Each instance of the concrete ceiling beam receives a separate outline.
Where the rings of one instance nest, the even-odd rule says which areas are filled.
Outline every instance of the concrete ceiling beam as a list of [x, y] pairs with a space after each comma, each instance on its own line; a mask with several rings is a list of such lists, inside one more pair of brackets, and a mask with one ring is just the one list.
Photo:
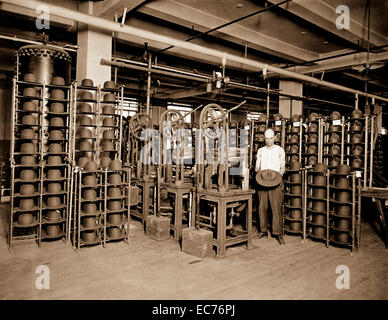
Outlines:
[[[352, 18], [350, 7], [350, 27], [348, 30], [344, 29], [337, 29], [336, 25], [336, 21], [339, 16], [336, 12], [336, 8], [321, 0], [294, 0], [286, 5], [283, 9], [313, 24], [357, 45], [360, 45], [362, 39], [367, 39], [367, 27], [360, 22]], [[371, 30], [370, 35], [370, 46], [376, 46], [385, 45], [388, 41], [387, 37]], [[270, 3], [276, 4], [282, 1], [280, 0], [269, 0]]]
[[146, 2], [146, 0], [107, 0], [99, 2], [93, 2], [93, 15], [103, 17], [112, 20], [116, 13], [119, 17], [123, 14], [124, 8], [127, 8], [126, 12], [128, 13], [139, 6]]
[[[237, 23], [225, 27], [209, 34], [242, 45], [247, 43], [248, 47], [264, 52], [268, 54], [275, 55], [290, 60], [298, 62], [313, 60], [319, 58], [318, 54], [308, 50], [303, 49], [275, 38], [266, 35], [259, 32], [242, 26]], [[219, 17], [198, 9], [173, 0], [154, 0], [142, 6], [138, 11], [152, 16], [184, 26], [191, 29], [194, 25], [198, 32], [204, 32], [229, 22]]]

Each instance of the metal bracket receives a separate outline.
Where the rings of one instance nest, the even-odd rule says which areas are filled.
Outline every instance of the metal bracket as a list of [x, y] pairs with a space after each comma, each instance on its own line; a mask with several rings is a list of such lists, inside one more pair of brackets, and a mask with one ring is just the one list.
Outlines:
[[121, 23], [120, 22], [121, 28], [125, 23], [127, 11], [127, 7], [124, 7], [123, 12]]

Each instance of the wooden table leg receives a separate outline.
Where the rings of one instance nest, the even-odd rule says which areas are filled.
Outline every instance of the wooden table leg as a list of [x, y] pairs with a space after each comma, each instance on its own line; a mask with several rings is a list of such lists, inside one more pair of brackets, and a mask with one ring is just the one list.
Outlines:
[[142, 217], [142, 224], [143, 226], [149, 213], [149, 193], [150, 189], [148, 184], [146, 182], [143, 186], [143, 200]]
[[175, 193], [175, 208], [174, 227], [175, 227], [174, 232], [174, 238], [175, 240], [179, 240], [181, 236], [182, 230], [181, 231], [182, 225], [182, 213], [183, 207], [182, 203], [183, 199], [182, 193], [183, 192], [179, 191]]
[[226, 237], [226, 205], [224, 200], [221, 200], [217, 202], [217, 210], [218, 208], [217, 217], [217, 256], [221, 257], [226, 255], [226, 247], [225, 243]]
[[253, 238], [252, 229], [252, 198], [251, 196], [248, 200], [248, 206], [246, 215], [247, 215], [246, 219], [247, 223], [247, 227], [248, 237], [247, 247], [248, 249], [252, 248], [252, 242]]
[[388, 248], [388, 227], [385, 220], [384, 211], [382, 204], [380, 199], [376, 199], [376, 202], [378, 209], [379, 212], [382, 229], [384, 239], [383, 239], [385, 243], [385, 247]]

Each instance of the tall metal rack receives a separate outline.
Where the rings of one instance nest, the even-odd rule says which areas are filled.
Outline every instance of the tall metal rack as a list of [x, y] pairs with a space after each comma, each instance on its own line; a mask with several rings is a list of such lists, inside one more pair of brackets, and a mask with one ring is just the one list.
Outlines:
[[[123, 86], [117, 88], [114, 82], [110, 81], [105, 82], [103, 88], [94, 85], [88, 81], [83, 80], [80, 85], [75, 81], [72, 85], [72, 118], [71, 139], [72, 151], [71, 155], [72, 163], [71, 174], [73, 178], [72, 190], [70, 203], [72, 212], [68, 222], [69, 226], [69, 233], [72, 232], [73, 246], [78, 250], [83, 246], [91, 245], [99, 243], [105, 245], [107, 240], [106, 233], [106, 207], [105, 194], [107, 181], [104, 173], [111, 161], [121, 159], [123, 118]], [[94, 173], [96, 177], [96, 187], [89, 187], [82, 182], [84, 175], [88, 175], [85, 165], [91, 160], [97, 168]], [[97, 201], [90, 201], [81, 197], [84, 189], [95, 190], [98, 194]], [[87, 213], [84, 209], [85, 203], [89, 203]], [[95, 224], [91, 223], [92, 217], [95, 217]], [[95, 234], [94, 240], [92, 235], [86, 233]], [[90, 221], [85, 225], [86, 220]]]
[[74, 217], [75, 224], [73, 230], [72, 236], [73, 240], [73, 247], [79, 252], [81, 247], [99, 244], [103, 244], [103, 236], [104, 230], [103, 217], [105, 213], [104, 178], [104, 171], [100, 170], [86, 171], [81, 169], [77, 171], [75, 182], [76, 187], [74, 200], [75, 204]]
[[[107, 242], [123, 240], [127, 243], [129, 243], [131, 200], [130, 190], [131, 190], [131, 168], [123, 168], [119, 170], [110, 170], [106, 169], [104, 173], [104, 214], [102, 215], [103, 227], [103, 233], [102, 235], [103, 243], [104, 248]], [[114, 175], [121, 178], [119, 179], [110, 178]]]
[[[329, 186], [332, 192], [330, 196], [328, 224], [329, 228], [327, 240], [327, 245], [334, 244], [350, 248], [352, 253], [358, 252], [360, 246], [361, 226], [361, 204], [360, 200], [361, 186], [361, 179], [357, 177], [354, 171], [350, 174], [343, 174], [335, 173], [329, 174]], [[339, 185], [339, 179], [347, 181], [350, 184], [343, 185]], [[343, 197], [344, 194], [348, 196]]]
[[285, 186], [285, 194], [284, 192], [285, 199], [282, 210], [283, 214], [283, 231], [291, 235], [302, 235], [305, 240], [306, 228], [305, 230], [306, 218], [306, 212], [305, 201], [306, 193], [304, 192], [306, 180], [305, 177], [306, 171], [302, 168], [293, 170], [288, 170], [287, 172], [288, 180], [284, 182]]
[[[18, 80], [18, 73], [13, 80], [11, 138], [10, 152], [11, 172], [11, 195], [10, 226], [8, 238], [9, 247], [11, 251], [14, 244], [32, 241], [37, 242], [39, 247], [42, 240], [66, 238], [66, 232], [68, 213], [70, 142], [70, 102], [71, 90], [68, 85], [44, 84], [32, 81]], [[59, 143], [61, 151], [50, 152], [48, 144], [55, 142]], [[53, 179], [47, 176], [52, 166], [61, 173]], [[54, 111], [51, 106], [56, 103], [62, 105], [63, 109]], [[60, 97], [50, 96], [54, 90], [64, 94]], [[49, 188], [51, 192], [46, 189], [51, 182], [57, 184]], [[58, 123], [53, 123], [50, 119], [56, 116]], [[52, 135], [52, 130], [56, 130], [57, 136]], [[47, 201], [52, 195], [55, 199]]]
[[375, 116], [362, 115], [362, 117], [358, 118], [349, 117], [346, 122], [346, 129], [345, 142], [346, 146], [345, 151], [346, 155], [345, 156], [346, 163], [351, 166], [353, 170], [357, 172], [357, 176], [361, 178], [361, 186], [364, 188], [372, 186], [373, 174], [373, 150], [375, 135], [374, 130]]
[[[40, 247], [40, 238], [41, 202], [41, 193], [42, 181], [41, 176], [42, 130], [41, 124], [42, 118], [43, 90], [37, 97], [35, 86], [42, 87], [40, 84], [25, 83], [21, 84], [32, 89], [31, 91], [34, 96], [27, 95], [27, 90], [21, 90], [16, 76], [13, 80], [11, 119], [11, 136], [10, 147], [11, 181], [10, 216], [8, 242], [10, 251], [15, 243], [32, 242], [37, 242]], [[22, 139], [21, 132], [23, 129], [32, 130], [32, 139]], [[21, 184], [28, 183], [33, 188], [26, 194], [30, 197], [26, 197], [21, 190]], [[21, 221], [23, 218], [27, 221]], [[25, 144], [21, 143], [26, 140]]]
[[[42, 178], [44, 179], [42, 187], [43, 194], [42, 199], [43, 208], [41, 218], [41, 229], [42, 239], [51, 240], [65, 237], [67, 241], [67, 222], [69, 213], [70, 171], [71, 147], [71, 120], [70, 116], [71, 112], [71, 90], [70, 86], [56, 85], [47, 85], [48, 93], [47, 104], [42, 113], [43, 119], [43, 131]], [[54, 92], [59, 95], [54, 96]]]
[[304, 132], [305, 130], [303, 120], [302, 118], [298, 116], [298, 120], [296, 115], [293, 115], [291, 119], [286, 123], [286, 127], [285, 136], [286, 134], [285, 143], [286, 164], [286, 168], [289, 168], [290, 162], [294, 161], [298, 161], [302, 163], [302, 154], [303, 156], [302, 150], [304, 138]]
[[360, 193], [361, 189], [361, 179], [357, 177], [355, 172], [348, 173], [334, 173], [329, 170], [325, 172], [310, 170], [306, 170], [306, 179], [307, 183], [305, 189], [306, 194], [305, 198], [306, 224], [304, 237], [325, 243], [326, 247], [333, 245], [350, 248], [352, 253], [358, 252], [360, 245], [361, 219]]

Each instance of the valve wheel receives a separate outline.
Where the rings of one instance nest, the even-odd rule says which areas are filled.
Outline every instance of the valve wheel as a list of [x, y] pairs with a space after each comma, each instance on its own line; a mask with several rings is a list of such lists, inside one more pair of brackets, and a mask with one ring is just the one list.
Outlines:
[[173, 137], [176, 132], [183, 127], [184, 122], [182, 114], [177, 110], [167, 110], [162, 113], [161, 118], [159, 124], [159, 128], [162, 134], [169, 139]]
[[207, 137], [213, 139], [219, 138], [222, 132], [222, 130], [225, 128], [226, 122], [225, 112], [218, 104], [212, 103], [204, 107], [205, 108], [201, 111], [199, 123], [202, 130]]
[[152, 122], [150, 116], [145, 113], [136, 113], [129, 121], [129, 125], [130, 133], [138, 139], [140, 139], [141, 132], [146, 129], [150, 129], [152, 126]]

